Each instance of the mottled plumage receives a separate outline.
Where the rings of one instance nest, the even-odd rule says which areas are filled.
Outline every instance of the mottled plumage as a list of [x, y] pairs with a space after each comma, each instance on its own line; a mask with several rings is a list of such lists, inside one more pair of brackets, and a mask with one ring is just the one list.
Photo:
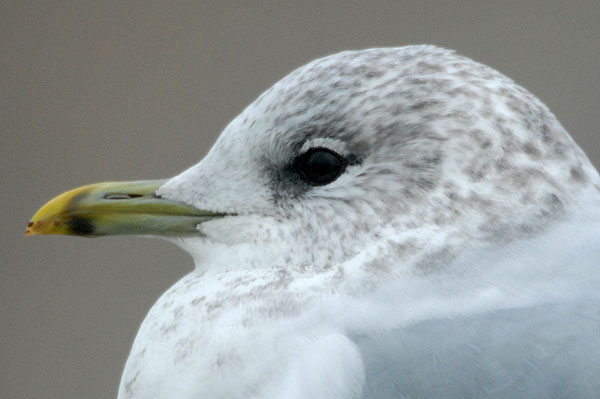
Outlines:
[[[209, 398], [513, 398], [550, 397], [593, 398], [600, 389], [600, 310], [600, 176], [546, 106], [530, 93], [492, 69], [433, 45], [345, 52], [318, 59], [294, 71], [270, 88], [228, 125], [208, 155], [200, 163], [164, 184], [157, 192], [159, 196], [230, 216], [199, 224], [202, 237], [174, 239], [194, 256], [196, 268], [159, 298], [142, 325], [125, 368], [118, 398]], [[311, 185], [297, 169], [294, 160], [312, 148], [326, 148], [344, 157], [348, 166], [334, 182], [319, 186]]]

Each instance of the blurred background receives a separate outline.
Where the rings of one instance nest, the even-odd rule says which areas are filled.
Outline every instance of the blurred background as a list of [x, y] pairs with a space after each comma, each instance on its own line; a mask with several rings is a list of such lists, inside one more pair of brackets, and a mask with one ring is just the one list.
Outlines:
[[64, 190], [90, 182], [170, 177], [201, 159], [225, 125], [263, 91], [293, 69], [313, 59], [346, 49], [428, 43], [450, 48], [493, 67], [525, 86], [544, 101], [595, 163], [600, 166], [600, 1], [504, 1], [500, 2], [356, 1], [335, 2], [315, 1], [142, 1], [4, 1], [0, 6], [1, 173], [0, 318], [0, 398], [115, 398], [120, 375], [140, 322], [159, 295], [193, 266], [190, 258], [178, 248], [160, 240], [129, 237], [90, 239], [66, 237], [24, 238], [25, 224], [42, 203]]

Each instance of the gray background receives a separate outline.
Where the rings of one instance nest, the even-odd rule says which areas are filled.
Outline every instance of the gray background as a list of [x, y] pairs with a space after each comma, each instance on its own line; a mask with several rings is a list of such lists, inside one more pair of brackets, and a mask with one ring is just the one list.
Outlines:
[[600, 23], [600, 1], [380, 2], [365, 1], [345, 2], [302, 1], [283, 5], [279, 2], [161, 2], [53, 1], [4, 1], [0, 7], [1, 79], [1, 161], [0, 387], [0, 398], [114, 398], [129, 347], [148, 308], [162, 292], [193, 266], [190, 258], [179, 249], [161, 240], [127, 237], [89, 239], [65, 237], [23, 238], [25, 225], [39, 205], [64, 190], [90, 182], [170, 177], [201, 159], [224, 126], [265, 89], [293, 69], [317, 57], [347, 49], [427, 43], [448, 47], [498, 69], [526, 87], [545, 101], [596, 164], [600, 165]]

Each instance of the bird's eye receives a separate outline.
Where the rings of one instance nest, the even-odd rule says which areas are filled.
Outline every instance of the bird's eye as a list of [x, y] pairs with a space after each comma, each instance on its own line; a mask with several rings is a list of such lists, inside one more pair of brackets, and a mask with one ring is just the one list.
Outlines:
[[348, 162], [343, 157], [331, 150], [324, 148], [312, 148], [297, 158], [295, 162], [296, 169], [299, 170], [309, 183], [316, 186], [329, 184], [338, 178], [346, 168]]

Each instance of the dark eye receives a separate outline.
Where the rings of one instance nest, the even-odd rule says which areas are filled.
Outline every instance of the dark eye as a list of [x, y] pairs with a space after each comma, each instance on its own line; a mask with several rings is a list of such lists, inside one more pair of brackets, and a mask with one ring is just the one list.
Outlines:
[[332, 182], [340, 176], [347, 166], [347, 161], [340, 155], [328, 149], [322, 148], [312, 148], [297, 158], [295, 162], [296, 167], [304, 176], [309, 183], [313, 185], [324, 185]]

